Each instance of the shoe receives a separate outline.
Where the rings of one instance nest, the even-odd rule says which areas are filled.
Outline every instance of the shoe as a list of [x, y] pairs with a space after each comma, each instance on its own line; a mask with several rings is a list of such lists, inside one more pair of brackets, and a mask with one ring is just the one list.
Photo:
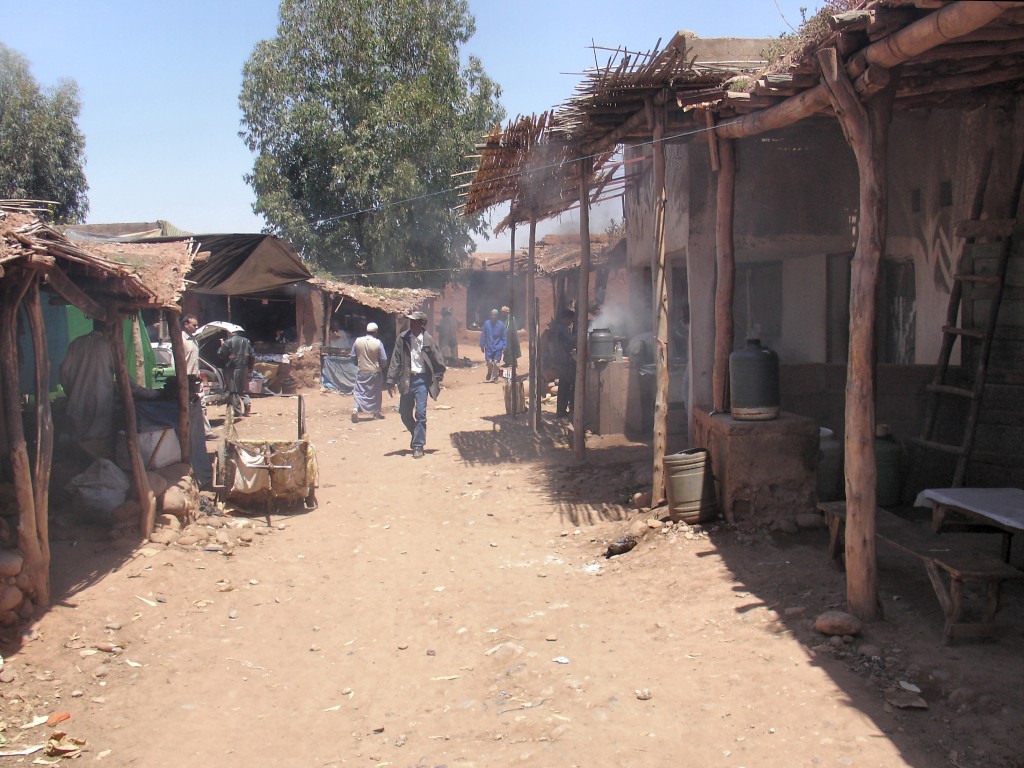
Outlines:
[[385, 417], [384, 413], [378, 412], [374, 414], [374, 419], [379, 419], [383, 420]]
[[357, 410], [353, 410], [351, 414], [351, 419], [352, 423], [357, 423], [359, 419], [358, 420], [358, 415], [359, 411]]
[[424, 452], [421, 448], [417, 448], [413, 450], [412, 458], [419, 459], [424, 457]]

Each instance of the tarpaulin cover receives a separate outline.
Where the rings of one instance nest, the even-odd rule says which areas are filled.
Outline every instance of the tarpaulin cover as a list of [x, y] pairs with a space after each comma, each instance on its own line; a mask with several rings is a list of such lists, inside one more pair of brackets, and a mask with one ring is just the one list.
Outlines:
[[323, 354], [321, 358], [322, 376], [321, 386], [325, 389], [343, 394], [351, 394], [355, 386], [358, 369], [353, 358], [347, 356]]

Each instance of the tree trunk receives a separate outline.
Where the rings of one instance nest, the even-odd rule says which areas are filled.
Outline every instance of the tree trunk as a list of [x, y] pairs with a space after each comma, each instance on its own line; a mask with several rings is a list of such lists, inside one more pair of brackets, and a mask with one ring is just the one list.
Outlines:
[[171, 310], [168, 314], [168, 325], [176, 376], [177, 388], [176, 397], [178, 404], [178, 414], [177, 429], [182, 463], [189, 464], [191, 460], [190, 435], [190, 388], [187, 373], [187, 367], [181, 325], [181, 316], [179, 312]]
[[713, 378], [713, 408], [717, 411], [725, 411], [729, 408], [728, 394], [729, 360], [733, 345], [734, 330], [733, 301], [735, 285], [735, 270], [733, 228], [734, 218], [734, 198], [736, 171], [734, 139], [720, 139], [719, 144], [719, 168], [717, 188], [717, 224], [716, 228], [717, 250], [717, 270], [715, 316], [715, 344]]
[[589, 184], [592, 166], [592, 160], [588, 157], [578, 160], [579, 175], [580, 231], [581, 256], [578, 277], [576, 319], [576, 348], [577, 352], [576, 373], [573, 407], [573, 425], [574, 429], [573, 442], [575, 455], [578, 460], [584, 460], [586, 451], [585, 430], [586, 393], [585, 388], [588, 351], [587, 346], [590, 267], [591, 260], [589, 212]]
[[133, 491], [141, 509], [140, 522], [140, 532], [144, 539], [152, 533], [155, 523], [156, 500], [150, 488], [138, 447], [137, 423], [127, 369], [123, 338], [123, 322], [120, 317], [106, 324], [106, 330], [115, 365], [115, 371], [124, 417], [124, 425], [128, 457], [131, 467]]
[[23, 571], [28, 574], [37, 601], [43, 605], [49, 603], [49, 587], [48, 562], [39, 544], [32, 472], [25, 437], [19, 398], [17, 351], [17, 310], [34, 278], [30, 273], [8, 278], [0, 320], [0, 375], [12, 478], [19, 517], [19, 547], [24, 559]]
[[541, 399], [543, 394], [541, 390], [540, 362], [538, 346], [538, 327], [539, 321], [537, 309], [535, 278], [535, 253], [537, 216], [531, 213], [529, 235], [527, 286], [527, 306], [528, 346], [530, 366], [529, 371], [529, 385], [530, 419], [534, 433], [539, 433], [541, 426]]
[[655, 207], [654, 230], [655, 241], [652, 257], [652, 296], [654, 313], [653, 322], [656, 352], [656, 376], [655, 409], [653, 431], [653, 464], [652, 507], [659, 504], [666, 499], [664, 471], [664, 459], [667, 452], [667, 437], [669, 378], [668, 347], [669, 326], [668, 285], [666, 258], [666, 212], [667, 194], [665, 176], [664, 136], [665, 114], [663, 106], [654, 111], [653, 147], [654, 159], [654, 199]]
[[867, 622], [881, 617], [878, 589], [875, 541], [875, 522], [877, 473], [874, 449], [874, 373], [876, 297], [880, 264], [885, 248], [887, 217], [887, 141], [896, 79], [884, 90], [865, 104], [861, 103], [850, 80], [839, 66], [836, 50], [828, 49], [818, 53], [823, 79], [847, 139], [854, 151], [859, 169], [860, 211], [857, 241], [851, 274], [849, 358], [846, 391], [845, 435], [845, 463], [847, 508], [846, 541], [847, 596], [849, 610]]
[[35, 535], [38, 543], [41, 560], [37, 573], [32, 575], [37, 605], [49, 606], [50, 598], [49, 566], [51, 560], [48, 529], [48, 495], [52, 463], [53, 441], [53, 426], [49, 395], [50, 370], [44, 320], [40, 301], [39, 284], [37, 279], [26, 297], [25, 303], [30, 331], [32, 336], [35, 361], [35, 384], [37, 433], [36, 438], [36, 460], [34, 478]]

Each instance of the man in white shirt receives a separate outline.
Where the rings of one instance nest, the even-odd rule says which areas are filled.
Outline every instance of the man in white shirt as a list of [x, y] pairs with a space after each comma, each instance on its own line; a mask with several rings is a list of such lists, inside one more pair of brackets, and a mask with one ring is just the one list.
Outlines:
[[403, 423], [411, 435], [411, 447], [413, 458], [423, 458], [426, 436], [426, 411], [428, 394], [436, 400], [446, 368], [439, 348], [434, 340], [425, 329], [426, 314], [417, 310], [407, 314], [411, 326], [397, 339], [387, 375], [387, 389], [391, 397], [397, 385], [400, 393], [399, 410]]
[[200, 387], [199, 346], [193, 335], [199, 327], [198, 318], [193, 314], [186, 314], [182, 321], [182, 336], [190, 395], [189, 406], [189, 440], [192, 469], [200, 488], [208, 488], [212, 483], [212, 468], [210, 459], [206, 449], [206, 439], [207, 423], [204, 412]]
[[377, 323], [369, 322], [366, 328], [366, 334], [358, 338], [352, 346], [352, 357], [356, 360], [357, 370], [356, 384], [353, 391], [354, 405], [351, 416], [352, 423], [357, 423], [360, 411], [372, 414], [375, 419], [383, 419], [385, 415], [381, 412], [383, 375], [388, 359], [383, 343], [377, 338], [378, 328]]

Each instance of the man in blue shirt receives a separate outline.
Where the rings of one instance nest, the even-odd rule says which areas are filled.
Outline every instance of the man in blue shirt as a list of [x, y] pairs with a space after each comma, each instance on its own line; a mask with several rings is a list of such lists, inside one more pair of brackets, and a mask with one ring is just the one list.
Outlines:
[[507, 339], [505, 323], [501, 320], [497, 309], [491, 309], [490, 317], [483, 325], [480, 337], [480, 348], [484, 354], [487, 370], [486, 382], [500, 381], [500, 362], [507, 344]]

